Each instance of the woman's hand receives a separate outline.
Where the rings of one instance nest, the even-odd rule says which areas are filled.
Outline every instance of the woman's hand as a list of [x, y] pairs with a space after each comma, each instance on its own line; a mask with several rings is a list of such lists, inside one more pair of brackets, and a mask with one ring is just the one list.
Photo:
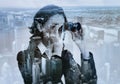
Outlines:
[[89, 59], [89, 52], [86, 46], [87, 42], [85, 40], [84, 41], [82, 36], [81, 38], [81, 35], [79, 31], [75, 31], [77, 32], [72, 32], [73, 41], [74, 41], [79, 48], [81, 52], [84, 59]]

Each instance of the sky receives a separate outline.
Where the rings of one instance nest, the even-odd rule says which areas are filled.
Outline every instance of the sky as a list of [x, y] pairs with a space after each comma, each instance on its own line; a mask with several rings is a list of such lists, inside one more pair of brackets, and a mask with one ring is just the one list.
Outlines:
[[3, 7], [8, 8], [10, 7], [11, 8], [36, 8], [44, 6], [50, 4], [54, 4], [60, 6], [120, 6], [120, 0], [0, 0], [0, 8], [5, 8]]

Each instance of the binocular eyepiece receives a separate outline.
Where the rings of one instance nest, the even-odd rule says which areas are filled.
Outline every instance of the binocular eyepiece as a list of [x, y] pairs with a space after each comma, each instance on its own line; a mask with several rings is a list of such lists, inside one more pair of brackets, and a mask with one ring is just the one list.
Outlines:
[[68, 22], [67, 24], [66, 22], [67, 29], [73, 32], [78, 31], [83, 28], [81, 26], [81, 25], [78, 21], [77, 23]]

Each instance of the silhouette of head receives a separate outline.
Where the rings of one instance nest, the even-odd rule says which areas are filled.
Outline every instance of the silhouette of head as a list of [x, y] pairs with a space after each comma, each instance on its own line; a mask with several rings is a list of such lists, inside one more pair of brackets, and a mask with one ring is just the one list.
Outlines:
[[[64, 21], [64, 22], [68, 22], [67, 21], [66, 17], [62, 8], [54, 5], [50, 5], [46, 6], [42, 8], [35, 14], [32, 26], [30, 28], [30, 33], [33, 34], [41, 34], [43, 28], [44, 30], [45, 28], [45, 26], [49, 24], [45, 24], [50, 20], [50, 18], [56, 15], [60, 15], [57, 17], [56, 16], [56, 21], [58, 21], [60, 16], [61, 17], [62, 17]], [[58, 24], [54, 24], [53, 26], [57, 25]]]

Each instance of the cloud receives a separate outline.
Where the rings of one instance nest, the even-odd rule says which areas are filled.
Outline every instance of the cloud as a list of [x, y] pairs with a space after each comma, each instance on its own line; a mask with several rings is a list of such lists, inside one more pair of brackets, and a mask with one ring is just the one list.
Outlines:
[[92, 6], [103, 6], [104, 4], [103, 0], [80, 0], [81, 4], [81, 5], [85, 6], [83, 5]]

